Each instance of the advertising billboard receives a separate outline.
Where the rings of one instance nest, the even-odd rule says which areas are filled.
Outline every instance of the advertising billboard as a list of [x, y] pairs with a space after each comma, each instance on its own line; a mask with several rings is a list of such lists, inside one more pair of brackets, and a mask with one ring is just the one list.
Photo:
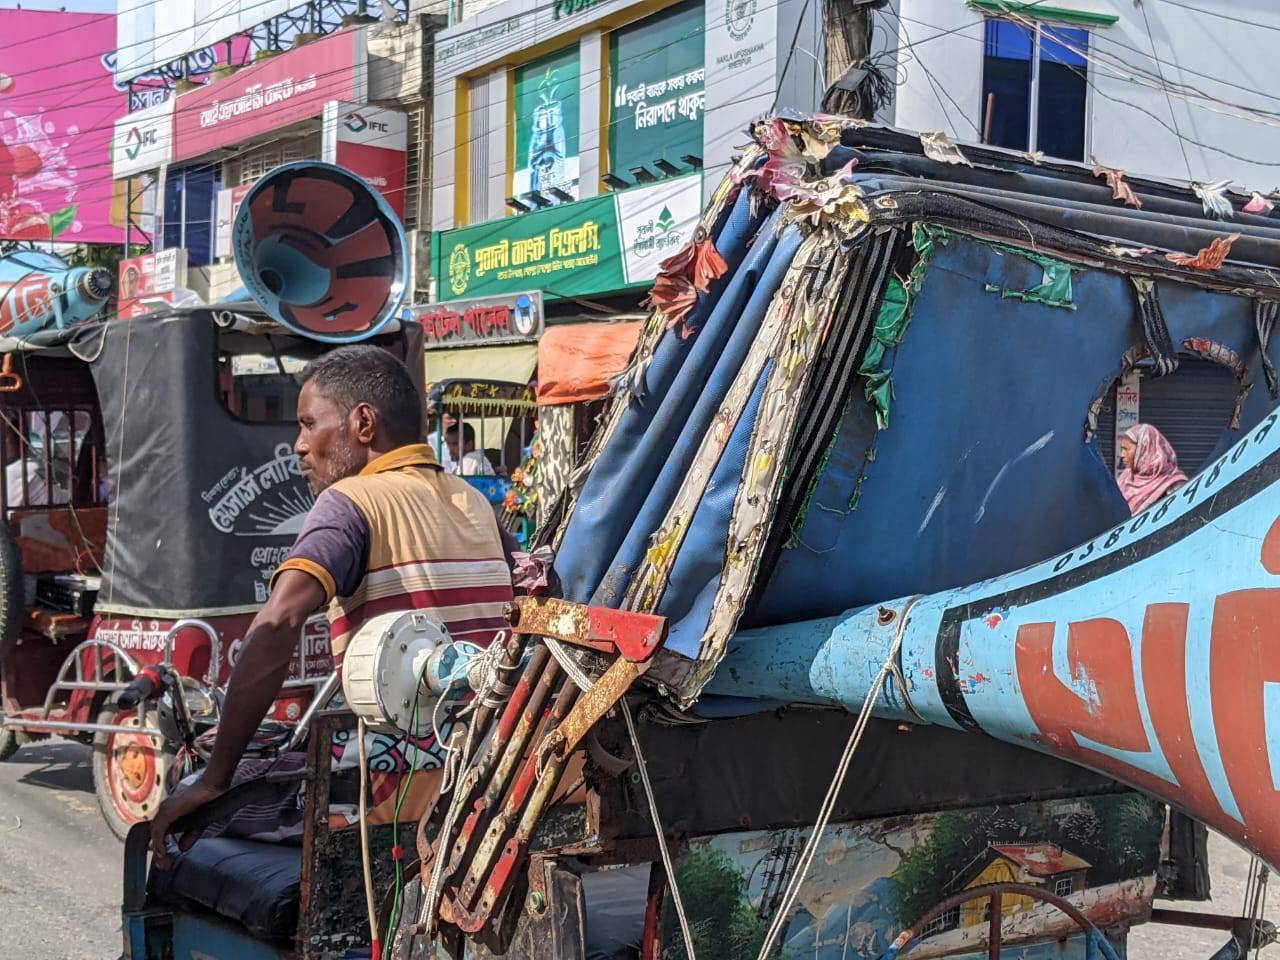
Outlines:
[[610, 97], [608, 139], [611, 171], [626, 177], [632, 167], [644, 165], [657, 172], [652, 163], [659, 158], [680, 166], [683, 155], [703, 156], [703, 117], [706, 102], [702, 3], [685, 3], [613, 32], [610, 36]]
[[280, 129], [301, 120], [320, 117], [328, 100], [363, 102], [367, 95], [367, 46], [365, 29], [355, 28], [333, 33], [263, 62], [243, 68], [235, 74], [183, 95], [175, 117], [173, 161], [182, 161]]
[[115, 90], [112, 78], [100, 59], [102, 40], [112, 32], [112, 15], [0, 9], [0, 30], [7, 52], [0, 71], [0, 239], [56, 240], [80, 243], [122, 243], [122, 230], [111, 223], [113, 194], [111, 144], [114, 122], [125, 113], [126, 98]]
[[408, 119], [402, 111], [332, 100], [324, 106], [322, 159], [352, 171], [380, 192], [400, 219], [404, 221], [407, 166]]
[[578, 144], [580, 100], [579, 85], [579, 51], [576, 45], [520, 67], [514, 71], [514, 96], [513, 100], [515, 139], [513, 190], [516, 197], [535, 190], [550, 198], [552, 189], [560, 189], [573, 198], [578, 198], [579, 164]]
[[[152, 0], [117, 0], [115, 79], [122, 83], [248, 30], [298, 5], [298, 0], [172, 0], [162, 3]], [[106, 42], [99, 36], [99, 52]]]
[[702, 177], [692, 175], [668, 179], [652, 185], [559, 205], [535, 212], [439, 234], [436, 266], [440, 295], [451, 298], [493, 297], [540, 288], [547, 299], [593, 295], [652, 283], [663, 261], [691, 239], [701, 213]]
[[135, 258], [123, 259], [119, 262], [118, 317], [124, 319], [142, 316], [172, 301], [175, 290], [186, 285], [187, 269], [186, 251], [181, 249], [170, 249]]

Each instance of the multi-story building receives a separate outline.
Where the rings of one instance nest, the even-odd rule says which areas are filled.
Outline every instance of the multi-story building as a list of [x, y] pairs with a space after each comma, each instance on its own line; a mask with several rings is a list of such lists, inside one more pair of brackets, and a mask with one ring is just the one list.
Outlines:
[[[618, 324], [630, 321], [633, 344], [642, 303], [662, 261], [690, 239], [705, 201], [719, 183], [749, 123], [776, 108], [813, 109], [821, 98], [822, 5], [788, 0], [504, 0], [474, 7], [454, 5], [451, 24], [436, 35], [433, 62], [432, 163], [433, 291], [425, 317], [464, 315], [478, 297], [487, 305], [541, 302], [549, 334], [540, 339], [541, 325], [528, 326], [523, 345], [502, 328], [500, 348], [457, 337], [453, 324], [428, 324], [428, 380], [483, 377], [526, 383], [538, 367], [541, 387], [561, 348], [584, 354], [626, 358], [629, 352]], [[559, 400], [542, 412], [541, 434], [574, 429]], [[558, 334], [556, 324], [577, 324], [571, 334]]]
[[910, 130], [944, 131], [957, 141], [980, 142], [1077, 161], [1097, 160], [1135, 175], [1208, 183], [1230, 179], [1236, 187], [1267, 192], [1280, 180], [1280, 98], [1269, 73], [1271, 50], [1280, 34], [1280, 6], [1253, 4], [1247, 8], [1216, 0], [894, 0], [874, 13], [875, 30], [891, 39], [882, 66], [897, 72], [895, 123]]
[[[210, 301], [233, 291], [240, 283], [231, 255], [230, 228], [240, 199], [263, 173], [282, 163], [297, 160], [330, 160], [354, 170], [379, 190], [404, 221], [413, 249], [427, 246], [418, 242], [419, 223], [427, 228], [429, 161], [426, 53], [437, 19], [424, 15], [384, 22], [354, 11], [365, 4], [319, 1], [302, 7], [240, 3], [238, 15], [204, 21], [183, 33], [181, 5], [140, 4], [119, 16], [118, 48], [131, 54], [117, 58], [117, 81], [126, 84], [134, 101], [148, 103], [117, 122], [112, 156], [116, 179], [150, 174], [156, 218], [152, 234], [131, 238], [151, 245], [152, 253], [180, 249], [187, 265], [185, 285]], [[183, 45], [217, 41], [207, 55]], [[271, 17], [275, 6], [292, 10]]]

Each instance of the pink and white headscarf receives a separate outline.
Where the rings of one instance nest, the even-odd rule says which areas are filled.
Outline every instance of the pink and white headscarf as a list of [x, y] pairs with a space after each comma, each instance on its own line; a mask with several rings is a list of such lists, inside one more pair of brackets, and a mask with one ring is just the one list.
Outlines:
[[1126, 431], [1123, 436], [1136, 445], [1128, 465], [1117, 474], [1117, 483], [1133, 514], [1137, 514], [1160, 499], [1173, 488], [1187, 482], [1188, 476], [1179, 468], [1175, 451], [1161, 432], [1153, 425], [1140, 423]]

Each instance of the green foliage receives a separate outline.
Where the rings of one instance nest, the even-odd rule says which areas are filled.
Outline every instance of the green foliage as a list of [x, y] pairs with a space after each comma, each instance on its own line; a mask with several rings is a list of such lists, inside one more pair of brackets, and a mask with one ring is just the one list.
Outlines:
[[49, 217], [50, 236], [55, 238], [68, 229], [73, 223], [79, 206], [74, 204], [55, 211]]
[[[692, 929], [695, 950], [698, 956], [732, 958], [757, 956], [764, 939], [767, 925], [757, 915], [748, 898], [746, 878], [726, 855], [708, 846], [700, 846], [691, 851], [688, 857], [677, 866], [677, 882]], [[674, 911], [668, 903], [663, 926], [664, 960], [689, 960]]]
[[896, 920], [905, 925], [913, 923], [927, 911], [951, 892], [950, 888], [957, 875], [988, 846], [987, 833], [976, 812], [968, 810], [950, 810], [938, 814], [927, 839], [908, 849], [892, 875], [894, 883], [893, 909]]

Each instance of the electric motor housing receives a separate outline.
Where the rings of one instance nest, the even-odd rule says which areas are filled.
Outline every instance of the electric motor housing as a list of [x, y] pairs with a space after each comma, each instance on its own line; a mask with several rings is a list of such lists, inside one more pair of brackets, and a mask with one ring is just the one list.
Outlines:
[[394, 611], [372, 618], [356, 631], [345, 652], [342, 665], [343, 692], [349, 708], [374, 731], [423, 737], [431, 731], [432, 715], [439, 693], [434, 684], [436, 663], [432, 663], [432, 655], [444, 653], [451, 641], [446, 628], [438, 617], [427, 611]]

